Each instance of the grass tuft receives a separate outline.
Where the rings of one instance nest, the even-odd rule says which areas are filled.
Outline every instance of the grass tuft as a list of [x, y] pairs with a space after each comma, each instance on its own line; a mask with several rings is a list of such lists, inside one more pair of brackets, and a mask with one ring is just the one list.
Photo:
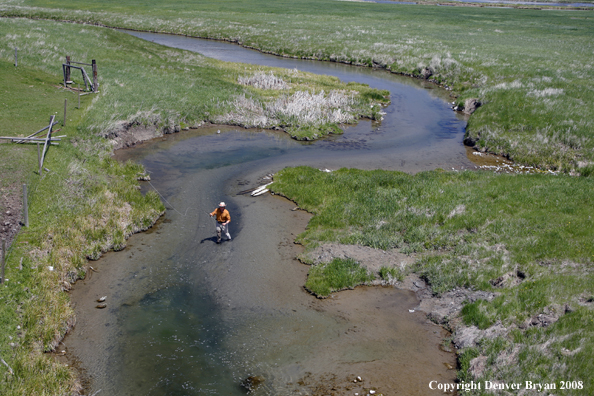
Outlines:
[[327, 297], [333, 292], [348, 289], [352, 289], [358, 285], [364, 284], [373, 280], [374, 276], [353, 259], [347, 258], [348, 259], [335, 258], [331, 262], [319, 264], [311, 267], [308, 276], [305, 286], [306, 289], [318, 297]]

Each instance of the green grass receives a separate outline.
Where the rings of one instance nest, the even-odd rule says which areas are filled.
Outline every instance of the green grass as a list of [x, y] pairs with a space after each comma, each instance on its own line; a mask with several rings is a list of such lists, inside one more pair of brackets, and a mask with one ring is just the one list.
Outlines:
[[[89, 96], [83, 97], [80, 109], [75, 108], [76, 96], [56, 87], [56, 76], [20, 63], [18, 68], [4, 60], [0, 60], [0, 75], [2, 94], [0, 117], [3, 136], [25, 136], [48, 124], [50, 115], [57, 115], [59, 134], [67, 135], [60, 145], [49, 147], [44, 166], [50, 170], [41, 177], [37, 173], [37, 149], [35, 145], [0, 144], [0, 170], [3, 195], [12, 195], [21, 200], [21, 183], [27, 183], [29, 192], [29, 228], [23, 228], [7, 252], [6, 281], [0, 288], [0, 355], [15, 372], [11, 375], [3, 364], [0, 368], [0, 387], [3, 395], [50, 395], [69, 394], [79, 388], [76, 376], [67, 368], [42, 353], [53, 350], [73, 323], [73, 310], [66, 291], [75, 280], [85, 275], [87, 258], [125, 244], [125, 240], [130, 233], [149, 227], [164, 209], [156, 194], [150, 193], [144, 197], [138, 192], [136, 178], [143, 168], [133, 164], [119, 164], [109, 158], [108, 145], [88, 133], [81, 125], [93, 99]], [[66, 126], [62, 127], [64, 99], [69, 100]]]
[[[432, 71], [432, 80], [453, 87], [459, 104], [469, 97], [478, 97], [483, 104], [471, 118], [467, 129], [468, 141], [482, 149], [505, 155], [521, 163], [554, 169], [590, 172], [594, 162], [594, 140], [592, 134], [594, 107], [594, 68], [593, 57], [594, 17], [591, 11], [534, 10], [464, 7], [444, 7], [361, 3], [324, 0], [291, 2], [263, 0], [235, 0], [224, 2], [190, 0], [171, 2], [151, 0], [145, 2], [113, 1], [20, 0], [4, 2], [0, 9], [1, 15], [67, 20], [144, 30], [229, 40], [275, 54], [389, 68], [394, 72], [419, 76], [425, 67]], [[10, 50], [15, 40], [11, 38], [6, 42]], [[10, 56], [8, 48], [3, 56]]]
[[305, 286], [307, 290], [319, 297], [326, 297], [333, 292], [348, 289], [352, 289], [356, 286], [372, 281], [375, 277], [354, 260], [349, 258], [345, 259], [335, 258], [331, 262], [319, 264], [311, 267]]
[[[72, 311], [60, 286], [84, 274], [85, 257], [95, 257], [112, 246], [120, 248], [129, 232], [148, 226], [163, 208], [154, 194], [141, 198], [134, 185], [141, 168], [132, 164], [118, 164], [108, 158], [109, 147], [102, 138], [123, 124], [146, 123], [165, 130], [180, 125], [194, 126], [205, 120], [256, 120], [263, 108], [302, 91], [357, 90], [356, 116], [374, 117], [369, 102], [382, 103], [385, 93], [358, 86], [348, 87], [331, 78], [214, 61], [188, 52], [164, 48], [120, 33], [90, 26], [19, 19], [0, 19], [0, 77], [12, 95], [7, 112], [1, 111], [2, 125], [29, 126], [44, 125], [52, 112], [61, 115], [64, 93], [50, 87], [60, 83], [60, 65], [67, 54], [78, 60], [98, 59], [101, 95], [87, 96], [83, 107], [64, 131], [70, 139], [49, 152], [47, 167], [52, 170], [40, 182], [33, 173], [36, 156], [29, 147], [10, 152], [10, 163], [3, 158], [2, 169], [12, 173], [10, 184], [31, 181], [31, 227], [20, 234], [9, 255], [8, 286], [0, 289], [0, 327], [0, 354], [16, 372], [12, 377], [0, 366], [0, 388], [7, 394], [66, 394], [77, 387], [70, 371], [43, 356], [66, 331]], [[282, 170], [272, 188], [316, 215], [298, 240], [307, 246], [330, 241], [420, 253], [414, 268], [440, 294], [457, 286], [498, 292], [499, 296], [490, 302], [467, 304], [461, 319], [482, 328], [498, 321], [512, 329], [507, 335], [461, 352], [459, 377], [465, 380], [471, 359], [482, 354], [489, 359], [484, 380], [584, 380], [584, 394], [594, 394], [591, 376], [594, 355], [592, 303], [594, 248], [592, 244], [593, 182], [588, 177], [432, 172], [409, 175], [397, 172], [341, 170], [327, 174], [307, 167]], [[466, 135], [477, 147], [510, 156], [521, 163], [590, 174], [594, 168], [593, 109], [593, 15], [587, 11], [551, 11], [407, 6], [328, 1], [273, 2], [268, 0], [145, 2], [108, 1], [22, 0], [1, 2], [0, 15], [55, 19], [225, 39], [276, 54], [384, 67], [393, 71], [418, 76], [424, 68], [431, 68], [434, 81], [453, 87], [460, 103], [473, 96], [485, 103], [471, 118]], [[344, 280], [359, 272], [353, 262], [313, 267], [308, 282], [318, 279], [320, 294], [351, 286]], [[238, 78], [271, 71], [293, 85], [288, 92], [265, 90], [238, 84]], [[280, 117], [274, 121], [299, 138], [314, 138], [335, 127], [331, 124], [304, 125]], [[573, 309], [547, 328], [518, 328], [534, 315], [560, 309], [567, 303]], [[524, 278], [497, 288], [491, 284], [498, 277], [522, 271]], [[41, 114], [16, 104], [41, 99], [45, 93], [49, 101], [36, 102]], [[20, 48], [19, 70], [10, 69], [15, 45]], [[257, 110], [241, 114], [243, 97]], [[16, 269], [22, 256], [23, 270]]]
[[[0, 128], [0, 136], [29, 135], [45, 126], [49, 123], [50, 115], [61, 114], [57, 118], [61, 122], [63, 115], [64, 100], [70, 100], [69, 111], [73, 111], [76, 96], [59, 90], [51, 84], [46, 82], [48, 75], [25, 65], [15, 69], [14, 64], [4, 60], [0, 60], [0, 74], [4, 77], [0, 89], [0, 117], [2, 121]], [[0, 143], [0, 171], [3, 176], [0, 181], [0, 188], [8, 189], [16, 185], [21, 188], [20, 183], [27, 180], [28, 175], [27, 168], [34, 167], [37, 162], [37, 153], [33, 146], [11, 144], [3, 139]], [[54, 129], [60, 128], [59, 124]]]
[[[111, 158], [110, 138], [119, 130], [133, 124], [145, 124], [163, 132], [171, 131], [177, 126], [195, 126], [204, 121], [216, 121], [238, 110], [234, 103], [238, 97], [246, 98], [263, 108], [279, 101], [292, 106], [291, 98], [308, 91], [322, 102], [330, 95], [348, 96], [354, 112], [353, 123], [360, 116], [373, 116], [370, 103], [386, 102], [382, 92], [362, 85], [348, 86], [337, 79], [288, 70], [261, 68], [211, 60], [189, 52], [169, 49], [110, 29], [25, 19], [0, 19], [0, 75], [2, 94], [0, 120], [3, 136], [25, 136], [45, 126], [53, 113], [62, 124], [64, 99], [68, 100], [67, 122], [59, 134], [68, 135], [59, 145], [48, 148], [43, 177], [37, 174], [37, 151], [35, 145], [0, 144], [1, 187], [19, 199], [21, 184], [27, 182], [30, 195], [29, 201], [30, 227], [22, 229], [9, 251], [5, 287], [0, 288], [0, 356], [14, 369], [14, 375], [9, 375], [5, 366], [0, 366], [0, 387], [6, 395], [26, 394], [47, 395], [67, 394], [78, 390], [77, 380], [69, 369], [44, 356], [41, 352], [52, 351], [73, 323], [73, 311], [66, 293], [72, 283], [85, 275], [88, 259], [96, 259], [110, 249], [121, 250], [130, 234], [150, 227], [165, 209], [155, 193], [140, 195], [136, 180], [144, 171], [141, 166], [131, 163], [121, 164]], [[63, 59], [68, 53], [74, 61], [98, 60], [100, 93], [84, 96], [78, 110], [77, 95], [60, 88]], [[260, 89], [238, 83], [240, 77], [248, 77], [259, 72], [272, 72], [288, 84], [286, 92]], [[300, 119], [288, 120], [278, 117], [288, 129], [309, 138], [329, 132], [338, 133], [335, 123], [301, 123]], [[19, 66], [14, 68], [11, 57], [14, 46], [19, 47]], [[72, 72], [75, 84], [82, 82], [78, 73]], [[230, 123], [242, 123], [236, 119], [228, 119]]]
[[402, 281], [404, 278], [404, 272], [399, 269], [395, 267], [386, 267], [384, 266], [380, 268], [379, 275], [382, 280], [389, 281], [393, 280]]
[[[83, 120], [82, 127], [102, 136], [111, 137], [130, 125], [144, 124], [165, 132], [172, 132], [181, 125], [196, 126], [206, 121], [237, 125], [265, 127], [282, 127], [298, 137], [314, 139], [330, 132], [337, 133], [342, 132], [335, 125], [340, 122], [353, 123], [361, 116], [371, 118], [375, 116], [370, 104], [385, 103], [387, 93], [359, 84], [344, 84], [334, 77], [320, 76], [293, 70], [268, 68], [216, 61], [191, 52], [167, 48], [114, 30], [79, 25], [18, 19], [0, 19], [0, 33], [9, 39], [0, 41], [0, 59], [10, 60], [14, 53], [14, 46], [19, 48], [20, 63], [24, 66], [35, 67], [55, 76], [53, 84], [60, 84], [63, 63], [66, 55], [70, 55], [73, 61], [89, 62], [96, 58], [99, 72], [100, 98]], [[320, 114], [312, 119], [301, 111], [298, 116], [291, 117], [285, 114], [299, 108], [298, 96], [306, 92], [318, 97], [320, 102], [332, 95], [342, 95], [345, 99], [343, 105], [318, 108]], [[239, 84], [238, 79], [261, 73], [272, 72], [287, 83], [287, 90], [266, 90]], [[332, 111], [339, 108], [349, 117], [339, 120], [331, 117]], [[72, 70], [72, 79], [77, 84], [82, 82], [79, 71]]]
[[[469, 356], [485, 355], [488, 359], [488, 370], [481, 379], [511, 381], [537, 380], [554, 382], [561, 380], [583, 380], [587, 395], [593, 394], [592, 380], [587, 374], [594, 356], [593, 326], [594, 304], [589, 303], [594, 287], [593, 205], [594, 183], [591, 178], [537, 174], [525, 175], [497, 174], [482, 172], [446, 172], [439, 170], [410, 175], [401, 172], [342, 169], [329, 173], [306, 167], [284, 168], [276, 175], [270, 189], [289, 198], [314, 215], [307, 228], [297, 239], [308, 248], [324, 242], [359, 244], [383, 249], [398, 248], [402, 251], [417, 252], [419, 258], [411, 269], [427, 280], [435, 293], [440, 294], [458, 287], [496, 292], [498, 296], [490, 302], [478, 301], [465, 305], [461, 313], [464, 323], [485, 329], [499, 321], [510, 330], [506, 336], [483, 342], [474, 350], [462, 352], [460, 379], [468, 379]], [[531, 327], [521, 330], [530, 319], [542, 313], [556, 315], [560, 320], [547, 327]], [[498, 278], [505, 275], [509, 278], [498, 287], [493, 286]], [[497, 358], [505, 351], [510, 359], [508, 363]], [[381, 271], [387, 276], [390, 270], [385, 268]], [[566, 304], [571, 312], [565, 313]]]

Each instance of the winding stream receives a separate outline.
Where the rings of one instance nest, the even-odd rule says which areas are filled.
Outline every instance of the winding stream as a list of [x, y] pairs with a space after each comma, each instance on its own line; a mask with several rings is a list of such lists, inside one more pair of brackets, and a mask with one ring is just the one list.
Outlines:
[[[75, 330], [64, 342], [88, 375], [90, 394], [101, 390], [100, 395], [242, 395], [241, 380], [253, 375], [265, 379], [255, 395], [324, 394], [363, 394], [364, 389], [374, 388], [385, 394], [427, 395], [429, 381], [453, 381], [456, 372], [446, 367], [455, 364], [454, 355], [439, 350], [446, 332], [429, 322], [422, 312], [408, 312], [419, 304], [413, 292], [381, 287], [361, 287], [318, 301], [302, 289], [308, 268], [294, 259], [301, 250], [292, 241], [306, 226], [310, 215], [293, 209], [295, 205], [272, 194], [254, 198], [236, 193], [259, 184], [264, 176], [288, 166], [303, 165], [332, 169], [346, 167], [394, 169], [411, 172], [439, 168], [473, 168], [462, 142], [466, 120], [450, 110], [447, 91], [389, 73], [339, 64], [278, 58], [225, 43], [183, 37], [133, 32], [136, 36], [174, 47], [193, 50], [218, 59], [283, 67], [334, 75], [345, 81], [357, 81], [390, 91], [392, 102], [382, 123], [364, 121], [347, 129], [343, 135], [312, 143], [294, 141], [282, 132], [213, 126], [171, 135], [117, 152], [118, 159], [140, 161], [152, 175], [151, 185], [145, 184], [144, 189], [156, 188], [167, 202], [167, 216], [148, 232], [132, 237], [125, 251], [105, 255], [95, 266], [99, 271], [73, 290], [78, 320]], [[207, 214], [221, 201], [226, 201], [232, 217], [230, 231], [234, 241], [216, 244], [212, 221]], [[95, 310], [95, 299], [107, 294], [108, 309]], [[364, 382], [352, 382], [359, 375]]]

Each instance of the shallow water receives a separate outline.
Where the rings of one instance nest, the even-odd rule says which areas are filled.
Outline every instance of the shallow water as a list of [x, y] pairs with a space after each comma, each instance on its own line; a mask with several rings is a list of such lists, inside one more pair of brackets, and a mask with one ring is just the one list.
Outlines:
[[[319, 301], [303, 290], [308, 267], [293, 259], [301, 250], [292, 241], [306, 226], [310, 215], [293, 209], [295, 205], [280, 197], [237, 195], [240, 191], [260, 184], [263, 176], [288, 166], [305, 165], [333, 169], [344, 167], [396, 169], [413, 172], [426, 169], [472, 167], [462, 143], [465, 122], [448, 108], [446, 91], [426, 88], [385, 73], [319, 62], [297, 63], [300, 70], [329, 66], [327, 73], [339, 73], [345, 81], [369, 81], [391, 91], [392, 103], [383, 123], [363, 122], [330, 139], [312, 143], [296, 142], [282, 132], [222, 127], [210, 127], [167, 136], [117, 153], [118, 159], [142, 162], [153, 178], [143, 189], [157, 188], [169, 207], [165, 219], [149, 232], [132, 237], [125, 251], [108, 254], [93, 266], [101, 271], [75, 288], [73, 298], [77, 303], [78, 324], [66, 343], [90, 376], [92, 391], [102, 390], [102, 394], [132, 395], [245, 394], [238, 384], [248, 376], [263, 376], [266, 381], [254, 394], [326, 394], [334, 387], [339, 394], [350, 394], [372, 386], [385, 394], [429, 395], [429, 381], [452, 381], [456, 372], [447, 369], [445, 363], [455, 365], [455, 357], [438, 348], [446, 334], [419, 312], [409, 313], [418, 303], [413, 293], [389, 288], [356, 288]], [[234, 241], [216, 245], [212, 221], [207, 215], [221, 200], [226, 201], [232, 217], [230, 231]], [[108, 309], [94, 310], [95, 299], [107, 294]], [[363, 383], [352, 383], [356, 375], [363, 377]]]

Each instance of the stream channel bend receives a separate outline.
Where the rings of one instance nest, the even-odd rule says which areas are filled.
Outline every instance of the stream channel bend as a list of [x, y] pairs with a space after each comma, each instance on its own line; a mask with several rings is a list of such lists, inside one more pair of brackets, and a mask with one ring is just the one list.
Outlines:
[[[253, 395], [367, 394], [364, 389], [375, 388], [378, 393], [416, 395], [437, 394], [429, 390], [429, 381], [450, 382], [455, 378], [453, 355], [439, 350], [446, 332], [429, 322], [422, 312], [409, 313], [419, 302], [412, 292], [380, 287], [359, 287], [319, 301], [303, 290], [308, 268], [294, 259], [301, 249], [292, 243], [296, 235], [304, 230], [311, 216], [301, 211], [292, 211], [295, 205], [280, 197], [237, 195], [239, 191], [256, 186], [263, 176], [289, 166], [303, 165], [332, 169], [344, 167], [399, 170], [410, 172], [439, 168], [473, 168], [462, 142], [466, 121], [450, 109], [448, 92], [427, 83], [374, 70], [340, 64], [279, 58], [225, 43], [176, 36], [129, 32], [135, 36], [169, 46], [195, 51], [223, 60], [289, 68], [336, 76], [346, 82], [355, 81], [390, 91], [392, 102], [382, 123], [366, 121], [345, 129], [345, 134], [314, 142], [297, 142], [282, 132], [217, 126], [182, 132], [117, 152], [117, 159], [139, 161], [151, 172], [152, 184], [167, 201], [167, 214], [148, 232], [133, 236], [123, 252], [109, 253], [93, 265], [101, 271], [78, 283], [71, 295], [76, 304], [77, 326], [64, 342], [89, 380], [90, 395], [100, 390], [102, 395], [243, 395], [242, 380], [253, 375], [265, 379]], [[234, 240], [217, 245], [212, 219], [206, 215], [224, 200], [233, 218], [229, 229]], [[108, 309], [95, 310], [96, 298], [107, 295]], [[364, 382], [352, 382], [359, 375]]]

